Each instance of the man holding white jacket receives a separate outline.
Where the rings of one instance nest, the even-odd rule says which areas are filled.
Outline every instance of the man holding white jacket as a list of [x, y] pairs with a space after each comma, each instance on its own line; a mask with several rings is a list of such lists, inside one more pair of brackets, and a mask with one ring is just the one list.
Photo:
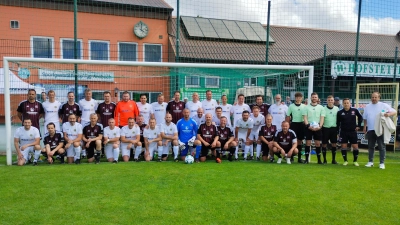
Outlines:
[[388, 117], [396, 115], [397, 111], [387, 104], [382, 102], [379, 102], [380, 98], [380, 92], [373, 92], [371, 95], [371, 103], [366, 106], [363, 116], [364, 120], [364, 124], [363, 131], [365, 134], [368, 141], [369, 162], [364, 166], [369, 167], [373, 167], [374, 163], [373, 163], [375, 144], [376, 142], [378, 145], [378, 149], [380, 153], [380, 164], [379, 169], [386, 169], [384, 164], [386, 153], [386, 147], [384, 141], [384, 136], [379, 130], [375, 130], [375, 125], [377, 121], [376, 120], [379, 114], [384, 117]]

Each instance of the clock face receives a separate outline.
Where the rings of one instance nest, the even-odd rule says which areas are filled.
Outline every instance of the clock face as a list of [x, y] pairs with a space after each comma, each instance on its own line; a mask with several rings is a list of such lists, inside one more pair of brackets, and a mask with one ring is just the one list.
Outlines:
[[136, 24], [135, 25], [133, 31], [134, 29], [134, 34], [139, 38], [143, 38], [147, 36], [149, 30], [147, 25], [141, 21]]

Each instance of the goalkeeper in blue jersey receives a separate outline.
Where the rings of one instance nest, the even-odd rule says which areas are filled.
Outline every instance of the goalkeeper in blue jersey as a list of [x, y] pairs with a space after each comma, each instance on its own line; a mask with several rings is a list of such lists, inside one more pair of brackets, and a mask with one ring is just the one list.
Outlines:
[[[189, 146], [193, 146], [194, 141], [197, 134], [198, 126], [196, 122], [192, 119], [190, 117], [190, 113], [189, 109], [184, 109], [183, 112], [183, 118], [178, 121], [177, 124], [179, 143], [181, 151], [181, 158], [183, 162], [188, 153]], [[201, 148], [201, 146], [199, 146], [199, 150], [198, 151], [196, 147], [196, 153], [195, 157], [197, 163], [198, 162]]]

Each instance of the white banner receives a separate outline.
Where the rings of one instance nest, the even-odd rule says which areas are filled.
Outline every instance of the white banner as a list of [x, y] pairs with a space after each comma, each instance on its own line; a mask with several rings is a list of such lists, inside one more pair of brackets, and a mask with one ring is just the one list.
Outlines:
[[[75, 80], [75, 74], [74, 70], [57, 70], [39, 69], [39, 79], [44, 80]], [[78, 71], [78, 80], [81, 81], [95, 81], [110, 82], [114, 82], [114, 73], [112, 72], [106, 72], [84, 71]]]
[[[369, 62], [365, 62], [359, 61], [361, 62], [357, 62], [357, 76], [372, 77], [382, 77], [393, 78], [394, 70], [394, 64], [389, 63]], [[355, 67], [354, 65], [354, 61], [339, 61], [331, 60], [331, 75], [335, 78], [339, 76], [354, 76], [354, 71]], [[396, 77], [399, 77], [400, 68], [400, 64], [397, 64]]]

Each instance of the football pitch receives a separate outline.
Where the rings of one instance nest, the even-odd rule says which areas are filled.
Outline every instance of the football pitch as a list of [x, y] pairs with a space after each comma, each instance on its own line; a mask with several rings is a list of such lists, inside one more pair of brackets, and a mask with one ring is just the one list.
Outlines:
[[[133, 162], [113, 164], [103, 161], [98, 165], [83, 163], [79, 165], [61, 165], [57, 162], [53, 165], [42, 163], [35, 167], [30, 164], [22, 167], [14, 166], [5, 166], [6, 156], [0, 156], [0, 172], [1, 176], [0, 193], [0, 224], [399, 224], [398, 214], [400, 205], [400, 153], [387, 153], [386, 170], [378, 169], [378, 155], [375, 156], [375, 168], [364, 168], [368, 154], [362, 153], [359, 158], [360, 167], [353, 166], [350, 159], [349, 166], [337, 165], [319, 165], [314, 162], [308, 165], [295, 163], [288, 165], [283, 161], [281, 165], [254, 161], [229, 162], [225, 159], [220, 165], [211, 160], [204, 163], [188, 165], [181, 162]], [[337, 155], [338, 163], [342, 162], [340, 154]], [[349, 151], [348, 157], [352, 160], [352, 155]]]

